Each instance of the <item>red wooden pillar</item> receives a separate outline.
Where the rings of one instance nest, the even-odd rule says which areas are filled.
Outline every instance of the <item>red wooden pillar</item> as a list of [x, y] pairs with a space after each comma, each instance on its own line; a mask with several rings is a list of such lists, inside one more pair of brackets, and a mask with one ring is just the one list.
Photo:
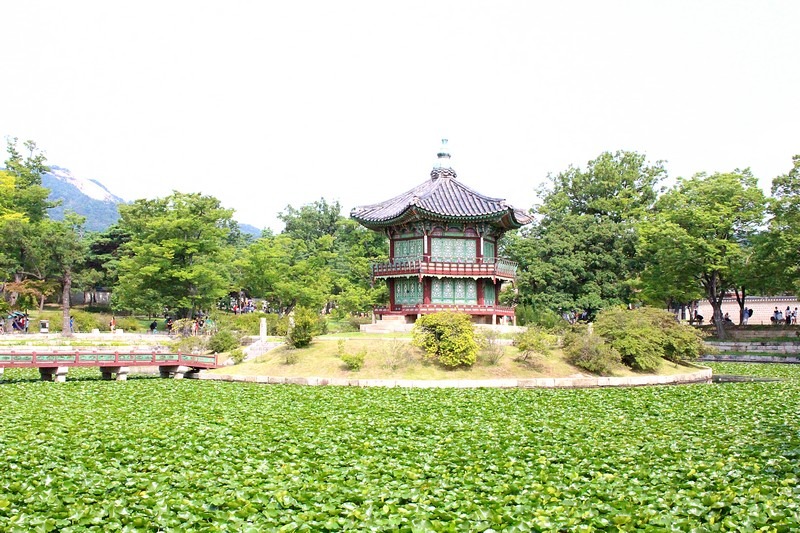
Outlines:
[[430, 305], [431, 303], [432, 278], [426, 277], [422, 279], [423, 287], [423, 305]]
[[388, 278], [387, 282], [389, 293], [389, 307], [390, 313], [394, 309], [395, 303], [395, 280], [392, 278]]
[[477, 305], [481, 306], [485, 306], [485, 297], [484, 288], [485, 280], [481, 279], [476, 280], [477, 288]]

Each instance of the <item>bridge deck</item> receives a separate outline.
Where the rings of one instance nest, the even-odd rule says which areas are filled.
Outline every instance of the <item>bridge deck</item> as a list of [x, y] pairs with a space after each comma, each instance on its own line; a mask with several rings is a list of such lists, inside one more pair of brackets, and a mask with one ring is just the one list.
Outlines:
[[15, 367], [34, 368], [64, 366], [66, 367], [75, 366], [115, 367], [122, 366], [168, 366], [181, 365], [196, 368], [217, 368], [217, 355], [206, 355], [136, 351], [135, 350], [121, 351], [100, 350], [86, 351], [45, 350], [39, 351], [9, 351], [0, 351], [0, 367]]
[[63, 382], [70, 367], [99, 367], [102, 377], [109, 380], [114, 374], [117, 380], [125, 381], [130, 367], [158, 367], [161, 377], [183, 378], [185, 374], [197, 372], [203, 369], [215, 368], [219, 366], [216, 355], [185, 354], [179, 353], [164, 353], [157, 351], [149, 351], [123, 350], [119, 351], [103, 350], [82, 351], [50, 350], [35, 351], [31, 350], [20, 351], [2, 350], [0, 354], [0, 379], [5, 368], [38, 368], [43, 380]]

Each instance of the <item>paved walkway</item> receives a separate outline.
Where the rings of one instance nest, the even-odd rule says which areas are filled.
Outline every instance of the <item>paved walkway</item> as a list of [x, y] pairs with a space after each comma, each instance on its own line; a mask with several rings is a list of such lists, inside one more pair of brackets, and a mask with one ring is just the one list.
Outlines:
[[695, 371], [674, 375], [650, 375], [623, 377], [589, 377], [502, 379], [464, 380], [421, 380], [387, 379], [332, 378], [314, 377], [286, 377], [199, 373], [189, 377], [193, 379], [268, 384], [284, 384], [320, 386], [390, 387], [411, 388], [578, 388], [619, 387], [698, 383], [711, 383], [712, 373], [711, 368], [699, 367]]

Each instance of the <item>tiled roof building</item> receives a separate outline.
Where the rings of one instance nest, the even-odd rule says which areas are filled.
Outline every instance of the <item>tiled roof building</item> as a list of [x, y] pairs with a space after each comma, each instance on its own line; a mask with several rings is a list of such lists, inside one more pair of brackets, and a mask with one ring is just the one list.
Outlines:
[[389, 306], [376, 309], [376, 315], [383, 320], [391, 319], [412, 322], [420, 315], [445, 310], [457, 310], [472, 315], [475, 322], [494, 323], [504, 320], [514, 321], [514, 308], [500, 306], [498, 298], [502, 283], [515, 281], [516, 264], [496, 256], [498, 240], [506, 230], [518, 228], [532, 220], [529, 216], [507, 204], [504, 200], [483, 195], [459, 182], [456, 173], [449, 165], [450, 156], [444, 140], [438, 155], [438, 164], [432, 171], [429, 180], [406, 192], [383, 202], [354, 208], [350, 217], [370, 229], [387, 233], [390, 240], [390, 255], [388, 263], [373, 265], [373, 279], [386, 279], [389, 286]]

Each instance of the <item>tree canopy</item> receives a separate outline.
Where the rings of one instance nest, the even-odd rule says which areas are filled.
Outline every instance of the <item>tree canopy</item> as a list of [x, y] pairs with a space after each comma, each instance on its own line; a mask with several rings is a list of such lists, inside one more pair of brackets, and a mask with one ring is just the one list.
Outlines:
[[698, 174], [689, 179], [682, 179], [658, 200], [655, 211], [642, 226], [642, 253], [648, 259], [650, 267], [645, 269], [642, 275], [646, 287], [657, 287], [663, 292], [665, 286], [673, 285], [676, 295], [692, 294], [693, 290], [701, 289], [714, 310], [714, 319], [720, 336], [725, 337], [721, 307], [725, 294], [734, 288], [737, 280], [737, 271], [745, 262], [748, 244], [763, 222], [766, 199], [749, 169], [725, 173], [717, 173], [710, 176]]
[[588, 163], [586, 169], [572, 167], [550, 178], [550, 184], [539, 190], [543, 203], [534, 209], [536, 221], [531, 227], [510, 238], [505, 251], [520, 264], [519, 277], [520, 302], [549, 308], [578, 309], [595, 311], [606, 306], [630, 302], [632, 298], [632, 280], [640, 268], [641, 258], [636, 253], [636, 224], [651, 208], [656, 198], [658, 184], [666, 175], [661, 162], [648, 163], [642, 154], [620, 151], [615, 153], [606, 152]]
[[229, 273], [232, 256], [230, 247], [226, 245], [230, 232], [232, 211], [222, 207], [215, 197], [174, 192], [169, 197], [152, 200], [138, 200], [132, 204], [120, 206], [120, 228], [131, 237], [122, 247], [123, 252], [117, 266], [119, 280], [113, 294], [113, 303], [117, 308], [159, 313], [166, 307], [181, 317], [187, 317], [198, 311], [211, 309], [229, 290]]

